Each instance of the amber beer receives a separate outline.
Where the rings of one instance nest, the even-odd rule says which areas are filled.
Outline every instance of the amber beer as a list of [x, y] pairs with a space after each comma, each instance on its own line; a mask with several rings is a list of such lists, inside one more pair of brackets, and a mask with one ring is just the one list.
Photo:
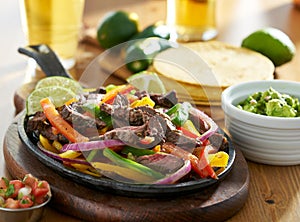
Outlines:
[[84, 0], [20, 0], [21, 10], [21, 15], [23, 24], [23, 28], [30, 45], [41, 44], [48, 44], [58, 55], [66, 68], [72, 67], [75, 63], [75, 56], [78, 45], [79, 32], [82, 24], [82, 18], [84, 6]]
[[216, 21], [216, 0], [167, 0], [167, 24], [173, 28], [175, 34], [175, 38], [179, 41], [197, 41], [201, 40], [204, 41], [209, 40], [217, 36]]

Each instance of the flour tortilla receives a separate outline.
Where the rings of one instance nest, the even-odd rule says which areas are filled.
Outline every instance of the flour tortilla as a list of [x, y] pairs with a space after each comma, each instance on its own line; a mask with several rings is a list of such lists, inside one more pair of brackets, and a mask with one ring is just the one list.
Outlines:
[[210, 41], [208, 42], [200, 42], [180, 44], [178, 48], [170, 48], [160, 53], [154, 58], [153, 65], [153, 70], [159, 74], [167, 89], [172, 89], [172, 81], [168, 83], [171, 80], [178, 82], [185, 90], [174, 88], [182, 98], [186, 98], [190, 97], [199, 103], [199, 101], [206, 105], [210, 103], [217, 104], [221, 104], [221, 94], [223, 90], [229, 86], [239, 83], [254, 80], [269, 80], [274, 78], [274, 72], [275, 68], [272, 62], [266, 57], [261, 54], [245, 48], [236, 47], [228, 44], [216, 41]]

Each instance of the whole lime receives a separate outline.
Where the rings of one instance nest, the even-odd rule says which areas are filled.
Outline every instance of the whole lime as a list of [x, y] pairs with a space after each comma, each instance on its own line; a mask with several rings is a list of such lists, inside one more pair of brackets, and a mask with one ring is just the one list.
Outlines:
[[260, 29], [252, 33], [243, 40], [241, 46], [259, 52], [267, 57], [273, 62], [275, 66], [279, 66], [292, 60], [295, 54], [296, 49], [294, 44], [286, 33], [276, 28], [268, 27], [266, 28]]
[[99, 24], [97, 28], [97, 39], [101, 47], [106, 48], [104, 49], [110, 48], [119, 44], [127, 41], [133, 36], [138, 33], [138, 15], [132, 11], [131, 13], [123, 11], [113, 11], [106, 14], [102, 19]]

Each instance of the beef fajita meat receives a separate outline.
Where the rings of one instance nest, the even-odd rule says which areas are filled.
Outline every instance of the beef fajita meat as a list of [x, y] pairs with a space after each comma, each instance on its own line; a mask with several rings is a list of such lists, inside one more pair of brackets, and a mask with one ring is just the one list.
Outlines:
[[[106, 139], [111, 138], [120, 139], [126, 143], [132, 145], [136, 147], [144, 148], [149, 146], [149, 144], [141, 144], [142, 137], [149, 137], [154, 138], [150, 145], [155, 145], [166, 141], [171, 142], [177, 145], [181, 145], [187, 148], [192, 148], [200, 144], [201, 142], [194, 139], [186, 136], [176, 129], [176, 127], [170, 120], [169, 116], [152, 108], [148, 106], [144, 106], [132, 108], [128, 107], [128, 103], [127, 98], [121, 95], [118, 95], [115, 100], [114, 105], [104, 104], [101, 105], [101, 110], [106, 111], [112, 115], [114, 130], [106, 133], [105, 136]], [[127, 131], [129, 128], [132, 132], [138, 129], [138, 133], [128, 132]], [[132, 126], [142, 126], [144, 127], [136, 128]], [[136, 137], [137, 134], [139, 138]]]
[[200, 134], [202, 134], [208, 130], [209, 128], [209, 127], [205, 121], [200, 118], [199, 117], [197, 113], [196, 111], [195, 113], [195, 109], [190, 109], [189, 113], [189, 117], [194, 124], [197, 129], [198, 130]]
[[84, 111], [81, 106], [75, 103], [71, 105], [67, 106], [65, 105], [61, 107], [57, 108], [57, 109], [61, 116], [73, 126], [77, 131], [81, 132], [85, 132], [87, 128], [91, 128], [102, 129], [106, 127], [106, 123], [98, 118], [94, 118], [89, 116], [83, 115]]
[[210, 136], [209, 140], [212, 146], [213, 146], [219, 149], [219, 150], [223, 150], [223, 151], [228, 149], [229, 146], [228, 141], [223, 135], [219, 133], [216, 133], [211, 136]]
[[163, 95], [159, 94], [155, 94], [151, 93], [150, 96], [150, 98], [154, 101], [156, 105], [167, 108], [171, 108], [174, 105], [178, 103], [178, 99], [175, 91], [173, 90]]
[[165, 174], [170, 174], [175, 172], [183, 166], [184, 162], [182, 158], [179, 158], [174, 155], [172, 155], [161, 153], [157, 153], [152, 155], [147, 155], [141, 156], [136, 159], [136, 161], [152, 169], [162, 173]]
[[30, 117], [27, 122], [26, 129], [26, 133], [29, 134], [33, 135], [34, 133], [35, 137], [39, 137], [40, 134], [46, 138], [53, 141], [56, 140], [64, 144], [64, 143], [68, 143], [68, 140], [61, 134], [54, 134], [52, 128], [52, 127], [47, 120], [47, 119], [44, 113], [42, 112], [37, 112], [35, 115]]
[[116, 128], [107, 132], [103, 135], [97, 138], [93, 138], [93, 140], [118, 139], [122, 141], [128, 145], [135, 147], [144, 149], [152, 147], [161, 143], [165, 141], [165, 128], [167, 128], [163, 126], [164, 123], [160, 117], [155, 116], [151, 118], [146, 124], [139, 126], [127, 126]]

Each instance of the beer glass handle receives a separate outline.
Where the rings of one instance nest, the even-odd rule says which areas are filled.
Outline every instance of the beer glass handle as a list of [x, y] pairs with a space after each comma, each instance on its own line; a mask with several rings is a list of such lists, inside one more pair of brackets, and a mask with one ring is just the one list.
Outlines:
[[47, 76], [61, 76], [65, 77], [72, 78], [72, 77], [65, 69], [59, 60], [57, 56], [53, 50], [47, 45], [43, 44], [39, 44], [41, 45], [31, 45], [24, 47], [22, 47], [18, 48], [18, 52], [22, 54], [26, 55], [34, 59], [46, 75]]

